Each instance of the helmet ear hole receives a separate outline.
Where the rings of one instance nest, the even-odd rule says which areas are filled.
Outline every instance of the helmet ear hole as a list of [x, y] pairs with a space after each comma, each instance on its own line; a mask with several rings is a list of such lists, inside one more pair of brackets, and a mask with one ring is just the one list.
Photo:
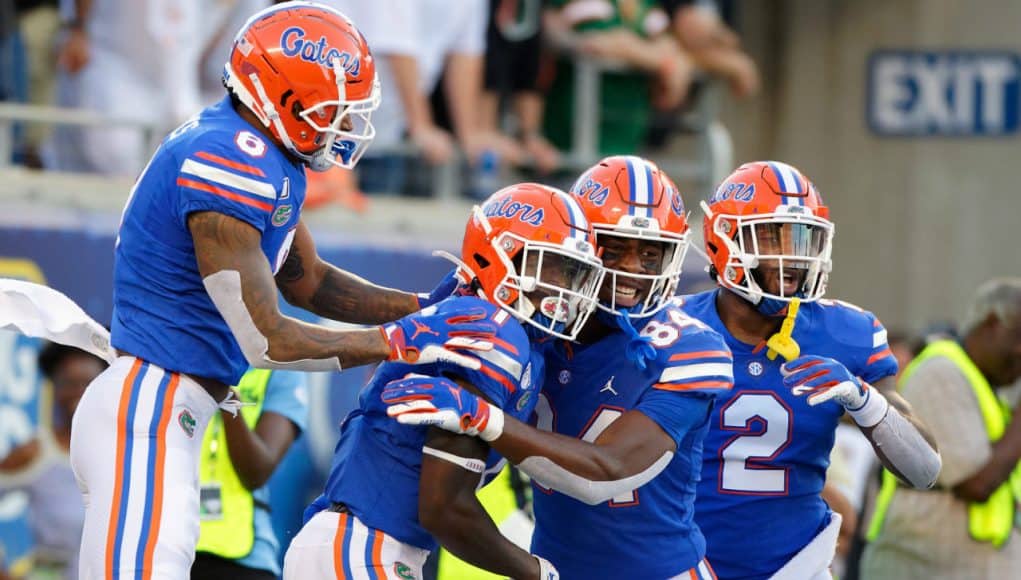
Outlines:
[[478, 253], [474, 253], [473, 257], [476, 263], [481, 268], [479, 269], [484, 269], [490, 266], [490, 262], [485, 257]]

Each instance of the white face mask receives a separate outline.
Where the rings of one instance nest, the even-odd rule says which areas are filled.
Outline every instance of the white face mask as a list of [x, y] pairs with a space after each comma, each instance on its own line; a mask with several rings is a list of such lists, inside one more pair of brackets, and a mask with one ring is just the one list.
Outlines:
[[[763, 298], [787, 301], [796, 298], [806, 301], [815, 301], [825, 294], [829, 273], [832, 267], [831, 255], [834, 226], [828, 219], [798, 213], [785, 213], [782, 205], [775, 213], [744, 216], [720, 214], [713, 216], [713, 229], [728, 248], [730, 259], [724, 270], [719, 273], [721, 283], [757, 305]], [[735, 227], [738, 231], [732, 240], [730, 235]]]

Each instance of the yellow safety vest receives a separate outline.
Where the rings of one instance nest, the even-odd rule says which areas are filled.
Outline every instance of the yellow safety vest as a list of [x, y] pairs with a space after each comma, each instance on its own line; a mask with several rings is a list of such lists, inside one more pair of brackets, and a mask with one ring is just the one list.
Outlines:
[[[492, 519], [498, 526], [523, 506], [519, 505], [519, 492], [515, 490], [514, 481], [511, 476], [511, 467], [507, 464], [491, 483], [477, 493], [478, 499]], [[476, 567], [458, 558], [446, 550], [441, 548], [439, 556], [437, 580], [481, 580], [500, 579], [504, 577]], [[522, 491], [526, 494], [530, 491], [526, 476], [517, 471], [518, 482], [524, 479], [524, 487]]]
[[[1010, 410], [994, 392], [988, 381], [960, 345], [950, 339], [931, 343], [906, 368], [901, 379], [901, 385], [914, 373], [922, 362], [934, 357], [945, 357], [954, 363], [966, 377], [978, 401], [989, 440], [994, 442], [999, 440], [1011, 418]], [[969, 532], [972, 538], [979, 542], [988, 542], [999, 548], [1007, 541], [1014, 526], [1017, 501], [1021, 500], [1021, 462], [1015, 468], [1008, 481], [998, 487], [985, 503], [971, 502], [968, 507], [969, 519]], [[884, 470], [882, 487], [877, 498], [876, 510], [869, 528], [867, 537], [869, 541], [874, 541], [881, 531], [887, 510], [897, 487], [897, 479], [889, 470]]]
[[[244, 487], [234, 468], [229, 455], [223, 421], [220, 413], [215, 413], [205, 433], [200, 461], [200, 503], [203, 516], [200, 522], [200, 536], [196, 551], [212, 553], [227, 559], [239, 559], [248, 555], [254, 546], [254, 499], [251, 492]], [[263, 369], [250, 369], [242, 378], [237, 387], [241, 402], [253, 404], [240, 407], [240, 415], [250, 429], [254, 429], [260, 415], [267, 385], [272, 371]], [[210, 517], [205, 501], [215, 502], [219, 499], [219, 511]], [[214, 497], [206, 497], [207, 492], [213, 492]], [[214, 495], [218, 489], [218, 498]]]

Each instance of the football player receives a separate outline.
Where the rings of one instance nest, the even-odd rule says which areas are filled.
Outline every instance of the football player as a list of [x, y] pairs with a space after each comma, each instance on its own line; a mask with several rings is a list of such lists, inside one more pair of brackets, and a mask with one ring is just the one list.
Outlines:
[[576, 345], [559, 340], [546, 351], [546, 379], [537, 409], [538, 430], [491, 407], [486, 425], [480, 427], [471, 405], [488, 408], [465, 392], [453, 397], [449, 393], [404, 387], [404, 398], [422, 398], [403, 402], [395, 396], [388, 412], [404, 423], [438, 424], [456, 432], [476, 433], [533, 478], [536, 522], [531, 551], [555, 564], [564, 578], [714, 578], [705, 557], [706, 542], [694, 521], [694, 493], [700, 470], [703, 443], [715, 395], [732, 387], [731, 355], [722, 337], [672, 304], [689, 239], [684, 205], [675, 184], [653, 164], [635, 156], [617, 156], [604, 159], [584, 173], [570, 189], [592, 223], [606, 273], [599, 296], [600, 312], [586, 324]]
[[594, 250], [592, 232], [579, 206], [565, 192], [534, 184], [524, 184], [501, 189], [475, 210], [466, 228], [460, 262], [461, 277], [467, 284], [465, 295], [452, 297], [428, 309], [436, 316], [489, 322], [498, 326], [494, 350], [481, 353], [484, 362], [478, 371], [444, 364], [411, 366], [398, 362], [383, 363], [361, 394], [360, 406], [345, 419], [324, 493], [306, 513], [308, 521], [290, 545], [285, 558], [284, 579], [421, 577], [426, 556], [440, 544], [463, 560], [505, 577], [555, 579], [556, 571], [544, 558], [531, 555], [503, 537], [474, 494], [504, 463], [482, 440], [424, 426], [405, 426], [386, 417], [387, 404], [417, 400], [416, 389], [450, 395], [463, 392], [464, 402], [476, 401], [475, 427], [485, 428], [488, 410], [524, 420], [531, 416], [543, 378], [544, 364], [538, 343], [551, 338], [573, 339], [594, 309], [602, 271]]
[[[453, 330], [456, 343], [485, 347], [438, 315], [417, 315], [381, 329], [338, 330], [304, 323], [280, 314], [278, 290], [292, 303], [326, 318], [369, 324], [387, 323], [422, 307], [417, 295], [381, 288], [321, 261], [300, 213], [305, 191], [305, 170], [321, 171], [336, 165], [353, 166], [373, 136], [370, 115], [380, 99], [372, 58], [356, 27], [339, 12], [311, 3], [287, 2], [254, 15], [238, 33], [225, 72], [226, 98], [169, 134], [138, 179], [125, 208], [115, 251], [112, 344], [121, 356], [86, 389], [73, 423], [70, 458], [87, 506], [81, 552], [82, 578], [133, 576], [187, 578], [199, 532], [198, 457], [206, 423], [219, 406], [231, 408], [228, 385], [236, 384], [248, 366], [321, 372], [384, 360], [455, 360], [478, 367], [478, 360], [443, 348]], [[473, 324], [475, 337], [495, 333], [495, 326]], [[447, 296], [454, 286], [445, 284], [427, 302]]]
[[829, 567], [841, 522], [820, 496], [838, 421], [847, 412], [870, 440], [883, 464], [913, 488], [924, 489], [932, 486], [942, 463], [931, 438], [893, 387], [897, 364], [887, 344], [886, 330], [873, 314], [843, 302], [823, 299], [830, 268], [834, 226], [816, 188], [799, 170], [783, 162], [755, 162], [739, 166], [702, 206], [705, 244], [718, 289], [684, 298], [683, 310], [722, 334], [734, 356], [734, 388], [722, 396], [712, 414], [710, 431], [705, 441], [701, 480], [697, 489], [696, 520], [708, 540], [708, 555], [721, 579], [830, 579]]

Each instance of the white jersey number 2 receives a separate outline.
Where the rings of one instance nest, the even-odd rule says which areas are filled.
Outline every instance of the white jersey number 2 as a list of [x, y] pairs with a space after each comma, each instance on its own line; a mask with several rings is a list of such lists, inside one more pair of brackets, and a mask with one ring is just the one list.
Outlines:
[[791, 440], [791, 410], [770, 391], [747, 391], [739, 394], [721, 410], [722, 429], [737, 433], [721, 447], [720, 487], [722, 492], [755, 495], [785, 495], [788, 491], [788, 476], [786, 467], [769, 467], [769, 462], [775, 459]]

